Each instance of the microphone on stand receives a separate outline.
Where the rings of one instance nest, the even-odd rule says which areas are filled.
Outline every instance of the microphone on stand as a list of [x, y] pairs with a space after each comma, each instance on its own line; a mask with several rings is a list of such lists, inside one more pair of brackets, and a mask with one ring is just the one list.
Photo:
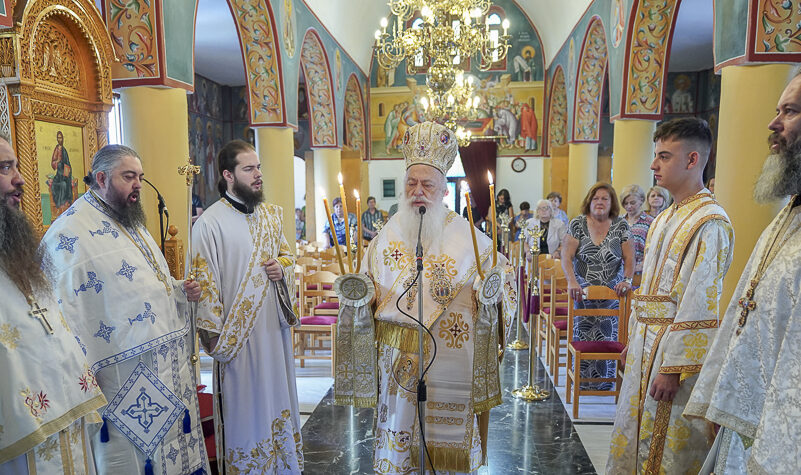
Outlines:
[[157, 195], [158, 205], [159, 219], [160, 231], [160, 241], [162, 252], [164, 252], [164, 245], [166, 233], [165, 231], [163, 219], [166, 215], [167, 220], [167, 224], [169, 227], [169, 213], [164, 198], [159, 191], [150, 181], [145, 178], [141, 179], [150, 186], [155, 191]]
[[426, 212], [426, 206], [420, 206], [418, 210], [419, 210], [420, 218], [416, 248], [416, 252], [417, 270], [422, 272], [423, 268], [423, 252], [421, 240], [421, 236], [423, 220], [423, 217]]

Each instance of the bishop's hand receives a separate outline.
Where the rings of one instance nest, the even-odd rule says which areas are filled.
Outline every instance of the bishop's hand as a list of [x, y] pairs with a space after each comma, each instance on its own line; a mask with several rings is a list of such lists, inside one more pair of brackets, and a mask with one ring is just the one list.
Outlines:
[[183, 289], [186, 295], [187, 300], [191, 302], [198, 302], [201, 294], [201, 288], [199, 283], [193, 280], [186, 279], [183, 284]]

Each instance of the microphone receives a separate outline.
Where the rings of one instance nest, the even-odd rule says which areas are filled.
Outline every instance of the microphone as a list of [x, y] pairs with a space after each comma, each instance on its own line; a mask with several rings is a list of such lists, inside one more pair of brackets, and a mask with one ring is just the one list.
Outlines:
[[143, 177], [143, 181], [153, 188], [157, 195], [158, 205], [160, 211], [163, 211], [166, 217], [169, 218], [169, 213], [166, 207], [166, 203], [163, 196], [161, 195], [159, 191], [150, 181]]
[[426, 212], [425, 206], [421, 206], [417, 209], [419, 210], [420, 218], [416, 248], [416, 267], [418, 271], [423, 271], [423, 252], [421, 240], [421, 236], [423, 220], [423, 217]]

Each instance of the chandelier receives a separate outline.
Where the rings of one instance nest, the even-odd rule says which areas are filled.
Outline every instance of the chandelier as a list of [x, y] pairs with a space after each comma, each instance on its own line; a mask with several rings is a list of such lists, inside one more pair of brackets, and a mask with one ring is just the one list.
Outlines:
[[[486, 71], [495, 63], [504, 59], [510, 46], [508, 32], [509, 22], [507, 18], [502, 23], [503, 35], [496, 29], [492, 29], [488, 19], [491, 0], [389, 0], [391, 12], [397, 18], [390, 34], [387, 30], [389, 23], [385, 17], [380, 20], [381, 29], [375, 32], [377, 61], [382, 68], [389, 69], [396, 67], [405, 59], [410, 65], [416, 63], [430, 66], [426, 74], [426, 83], [431, 90], [443, 94], [452, 88], [456, 82], [457, 68], [464, 59], [477, 56], [479, 70]], [[414, 18], [418, 11], [423, 22], [413, 23], [411, 27], [406, 27], [406, 23]]]
[[462, 71], [457, 71], [455, 75], [455, 80], [453, 85], [450, 89], [443, 91], [427, 88], [427, 95], [422, 97], [420, 101], [427, 118], [443, 123], [452, 130], [456, 130], [457, 121], [475, 118], [477, 109], [480, 102], [480, 97], [474, 94], [473, 77], [469, 76], [466, 81]]

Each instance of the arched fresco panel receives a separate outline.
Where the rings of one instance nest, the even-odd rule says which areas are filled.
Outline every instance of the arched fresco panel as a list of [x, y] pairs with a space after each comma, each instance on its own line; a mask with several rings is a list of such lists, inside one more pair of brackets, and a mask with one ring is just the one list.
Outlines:
[[265, 0], [229, 0], [238, 32], [243, 54], [249, 94], [250, 122], [252, 126], [265, 125], [277, 125], [285, 123], [285, 114], [280, 57], [276, 40], [274, 18], [269, 3]]
[[361, 88], [355, 75], [351, 75], [347, 83], [345, 94], [344, 114], [345, 120], [345, 144], [360, 152], [362, 157], [366, 155], [365, 142], [365, 126], [364, 107]]
[[579, 65], [576, 90], [573, 131], [573, 141], [578, 142], [595, 142], [599, 141], [601, 102], [608, 57], [606, 37], [601, 19], [596, 17], [589, 24], [583, 45]]
[[678, 10], [679, 0], [635, 0], [627, 49], [624, 82], [624, 93], [621, 117], [630, 117], [659, 118], [662, 114], [664, 83], [667, 73], [667, 60], [669, 52], [670, 39]]
[[567, 140], [567, 95], [564, 72], [560, 65], [554, 73], [550, 97], [549, 120], [549, 148], [551, 149], [555, 146], [560, 146], [565, 144]]
[[302, 44], [300, 62], [306, 81], [310, 117], [311, 139], [312, 147], [337, 147], [336, 118], [333, 99], [333, 86], [328, 59], [321, 42], [315, 31], [310, 29], [306, 34]]

